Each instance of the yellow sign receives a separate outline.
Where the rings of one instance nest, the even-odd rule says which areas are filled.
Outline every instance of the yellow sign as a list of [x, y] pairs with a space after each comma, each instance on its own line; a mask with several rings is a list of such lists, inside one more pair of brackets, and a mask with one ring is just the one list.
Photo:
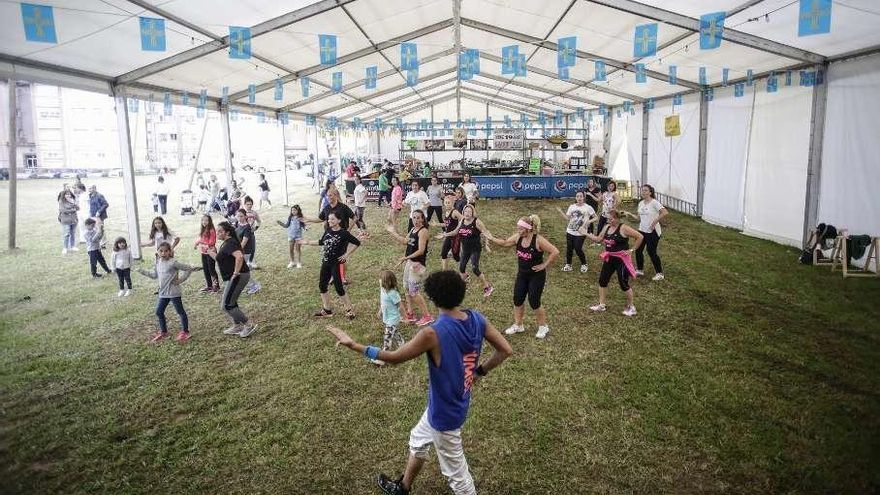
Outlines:
[[670, 115], [665, 118], [665, 136], [668, 137], [680, 136], [681, 132], [679, 115]]

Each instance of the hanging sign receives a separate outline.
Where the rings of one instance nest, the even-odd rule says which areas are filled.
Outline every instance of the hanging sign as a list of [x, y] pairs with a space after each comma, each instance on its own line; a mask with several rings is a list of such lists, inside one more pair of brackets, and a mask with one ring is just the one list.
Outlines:
[[665, 118], [664, 127], [666, 137], [671, 137], [680, 136], [681, 132], [679, 115], [670, 115]]
[[529, 158], [529, 173], [533, 173], [537, 174], [540, 173], [541, 167], [541, 159], [537, 157]]
[[502, 128], [495, 133], [493, 145], [493, 149], [500, 150], [518, 150], [523, 148], [524, 140], [524, 130], [520, 128]]
[[463, 128], [457, 128], [453, 130], [453, 139], [452, 146], [458, 148], [464, 148], [467, 144], [467, 130]]

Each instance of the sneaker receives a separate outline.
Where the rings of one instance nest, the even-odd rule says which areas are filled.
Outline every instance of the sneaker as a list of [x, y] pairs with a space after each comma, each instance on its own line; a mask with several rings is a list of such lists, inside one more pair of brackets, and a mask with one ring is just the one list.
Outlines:
[[204, 293], [210, 292], [211, 291], [211, 287], [206, 285], [199, 290], [199, 292]]
[[124, 290], [120, 290], [117, 295], [117, 297], [123, 297], [125, 295], [125, 291]]
[[74, 247], [69, 248], [69, 251], [73, 251], [76, 252], [80, 250], [78, 247], [74, 246]]
[[588, 269], [588, 265], [586, 264], [582, 264], [580, 270], [581, 273], [587, 273]]
[[376, 479], [378, 487], [380, 488], [385, 495], [409, 495], [409, 490], [405, 489], [402, 484], [402, 476], [396, 480], [392, 480], [384, 474], [379, 474]]
[[256, 325], [254, 324], [250, 324], [252, 325], [245, 325], [239, 334], [240, 338], [246, 338], [253, 334], [256, 329]]
[[315, 317], [331, 317], [334, 315], [333, 314], [332, 310], [321, 308], [321, 309], [313, 313], [314, 318]]
[[636, 308], [634, 306], [630, 306], [623, 311], [622, 314], [629, 317], [633, 316], [637, 314]]
[[95, 279], [103, 278], [102, 277], [102, 275], [98, 273], [96, 273], [91, 276]]
[[596, 304], [598, 305], [590, 306], [590, 311], [595, 312], [602, 312], [606, 311], [606, 306], [603, 304]]
[[538, 327], [538, 330], [535, 336], [536, 338], [541, 339], [545, 338], [550, 331], [549, 327], [547, 325], [543, 325]]
[[384, 361], [376, 359], [371, 359], [370, 362], [375, 365], [380, 366], [384, 366], [386, 363]]
[[434, 322], [434, 318], [432, 316], [428, 315], [424, 315], [422, 318], [414, 323], [418, 326], [425, 326], [430, 324]]
[[223, 331], [223, 334], [228, 335], [239, 335], [241, 331], [242, 330], [240, 324], [236, 324], [231, 327], [230, 327]]
[[412, 313], [406, 313], [406, 314], [402, 319], [401, 321], [405, 323], [413, 323], [417, 321]]
[[250, 287], [248, 288], [247, 293], [251, 295], [255, 294], [256, 293], [262, 289], [261, 284], [257, 283], [255, 283]]
[[488, 298], [494, 291], [494, 287], [490, 285], [491, 286], [484, 287], [483, 292], [483, 294], [484, 298]]
[[658, 273], [651, 279], [654, 281], [661, 281], [665, 279], [663, 273]]
[[294, 267], [294, 263], [293, 262], [289, 262], [286, 267], [289, 269]]
[[300, 263], [296, 263], [295, 266], [297, 269], [301, 269], [302, 268], [302, 264]]
[[503, 332], [507, 335], [511, 335], [524, 332], [525, 330], [524, 326], [522, 325], [513, 324]]
[[636, 272], [636, 276], [644, 276], [644, 271], [640, 270], [637, 270]]
[[465, 273], [464, 276], [464, 280], [467, 284], [468, 281], [469, 283], [470, 275], [469, 273]]
[[130, 296], [132, 290], [128, 289], [124, 291], [123, 296], [126, 297]]
[[572, 270], [572, 266], [569, 264], [567, 264], [563, 266], [562, 271], [565, 272], [571, 272]]
[[150, 342], [153, 343], [157, 343], [167, 338], [167, 333], [157, 332], [151, 337]]
[[185, 342], [189, 340], [190, 336], [189, 332], [180, 331], [177, 335], [175, 339], [179, 342]]
[[211, 290], [212, 293], [220, 293], [221, 291], [220, 286], [218, 285], [214, 285]]
[[354, 320], [356, 316], [356, 315], [353, 309], [350, 309], [345, 312], [345, 316], [350, 320]]
[[63, 248], [61, 252], [62, 255], [66, 255], [68, 252], [69, 251], [65, 248]]

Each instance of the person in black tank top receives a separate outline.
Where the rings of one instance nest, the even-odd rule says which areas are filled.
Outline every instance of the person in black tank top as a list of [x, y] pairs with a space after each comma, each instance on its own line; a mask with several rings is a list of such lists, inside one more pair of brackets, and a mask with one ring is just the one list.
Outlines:
[[[632, 265], [631, 254], [643, 242], [643, 236], [640, 232], [620, 222], [620, 213], [615, 210], [610, 210], [608, 218], [608, 224], [596, 235], [590, 234], [583, 228], [579, 231], [585, 234], [589, 239], [604, 245], [605, 251], [601, 256], [604, 260], [599, 277], [599, 304], [589, 307], [592, 312], [602, 312], [606, 310], [607, 287], [612, 275], [616, 273], [621, 290], [627, 295], [627, 305], [622, 314], [632, 316], [637, 313], [633, 303], [634, 294], [629, 284], [630, 275], [635, 276], [635, 269]], [[634, 239], [634, 249], [629, 249], [629, 239]]]
[[[426, 264], [429, 236], [428, 230], [425, 226], [425, 214], [420, 210], [414, 210], [412, 219], [414, 227], [409, 231], [407, 236], [400, 235], [396, 230], [394, 224], [389, 224], [386, 229], [398, 243], [406, 245], [405, 255], [398, 260], [398, 264], [404, 264], [403, 281], [405, 288], [405, 307], [406, 313], [402, 321], [409, 323], [415, 323], [420, 326], [428, 325], [433, 321], [424, 298], [421, 293], [422, 282], [427, 274]], [[416, 305], [423, 316], [417, 320], [414, 315]]]
[[[530, 306], [535, 313], [538, 326], [536, 338], [544, 338], [549, 332], [549, 328], [546, 323], [546, 314], [541, 304], [541, 298], [546, 280], [546, 267], [559, 255], [559, 250], [545, 238], [539, 235], [540, 219], [536, 214], [518, 219], [517, 232], [506, 239], [498, 239], [487, 231], [483, 232], [487, 239], [501, 246], [515, 246], [518, 262], [518, 267], [513, 296], [514, 308], [514, 324], [504, 332], [509, 335], [523, 332], [524, 303], [527, 298]], [[548, 254], [545, 261], [544, 253]]]
[[[445, 212], [443, 216], [443, 232], [448, 233], [454, 231], [457, 227], [462, 216], [460, 212], [454, 208], [455, 195], [451, 194], [447, 194], [444, 198], [444, 207]], [[457, 262], [460, 260], [460, 245], [458, 236], [443, 237], [443, 242], [440, 255], [442, 262], [442, 270], [448, 270], [448, 259], [451, 253], [452, 258]]]
[[487, 230], [480, 219], [476, 218], [475, 207], [471, 205], [466, 205], [463, 210], [461, 219], [454, 230], [438, 235], [438, 239], [457, 236], [460, 241], [461, 251], [461, 256], [459, 264], [459, 271], [465, 282], [469, 278], [466, 271], [467, 265], [470, 260], [473, 273], [480, 278], [483, 283], [483, 297], [489, 297], [494, 290], [484, 273], [480, 271], [479, 263], [482, 250], [482, 234]]

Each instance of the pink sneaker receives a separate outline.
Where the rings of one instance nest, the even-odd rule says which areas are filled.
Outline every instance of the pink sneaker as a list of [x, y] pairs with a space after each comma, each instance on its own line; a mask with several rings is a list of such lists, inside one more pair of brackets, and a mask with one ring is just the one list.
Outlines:
[[494, 287], [490, 285], [490, 286], [485, 287], [483, 290], [483, 294], [484, 298], [488, 298], [494, 291]]
[[420, 320], [416, 321], [416, 325], [419, 326], [425, 326], [430, 324], [434, 322], [434, 318], [432, 316], [428, 315], [424, 315]]
[[153, 343], [158, 343], [167, 338], [167, 333], [157, 332], [151, 337], [150, 342]]
[[406, 315], [401, 320], [405, 323], [412, 323], [416, 322], [416, 319], [412, 313], [406, 313]]
[[180, 331], [176, 336], [176, 340], [179, 342], [185, 342], [189, 340], [191, 335], [187, 332]]

